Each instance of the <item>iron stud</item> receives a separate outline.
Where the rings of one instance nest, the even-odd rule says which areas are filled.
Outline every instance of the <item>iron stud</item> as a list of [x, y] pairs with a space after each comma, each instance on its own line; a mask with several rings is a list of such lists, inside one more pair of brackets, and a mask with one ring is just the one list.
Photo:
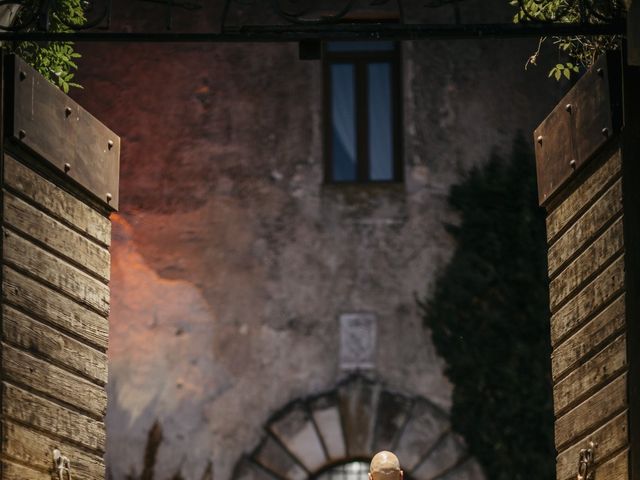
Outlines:
[[107, 202], [111, 202], [112, 198], [112, 194], [107, 192], [106, 197]]
[[571, 104], [567, 104], [565, 107], [565, 110], [570, 113], [571, 113], [572, 109], [572, 105]]
[[71, 107], [65, 107], [65, 116], [68, 117], [72, 114], [72, 110]]
[[26, 73], [24, 71], [20, 71], [19, 73], [19, 77], [20, 81], [24, 81], [27, 77]]
[[108, 148], [110, 151], [113, 147], [114, 146], [114, 142], [112, 140], [108, 140]]
[[537, 142], [542, 145], [543, 141], [543, 136], [541, 135], [537, 137]]
[[24, 139], [26, 136], [26, 131], [24, 130], [19, 130], [19, 131], [18, 135], [20, 139]]
[[604, 136], [607, 137], [609, 136], [609, 132], [608, 128], [604, 127], [606, 128], [601, 129], [603, 130], [601, 131]]
[[64, 165], [64, 169], [65, 173], [68, 173], [70, 171], [71, 167], [72, 166], [68, 163], [65, 163]]
[[569, 162], [570, 167], [573, 169], [577, 168], [576, 167], [576, 161], [577, 160], [573, 159]]

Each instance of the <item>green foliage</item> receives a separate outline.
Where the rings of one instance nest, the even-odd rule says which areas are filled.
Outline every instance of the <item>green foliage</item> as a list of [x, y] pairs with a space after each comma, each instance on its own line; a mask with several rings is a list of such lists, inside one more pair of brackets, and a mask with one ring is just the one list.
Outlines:
[[[18, 54], [49, 80], [67, 93], [71, 87], [83, 88], [73, 81], [77, 66], [75, 62], [81, 55], [73, 50], [73, 42], [49, 42], [45, 44], [28, 41], [24, 41], [14, 46], [4, 45], [9, 52]], [[69, 25], [79, 26], [86, 20], [83, 8], [83, 0], [57, 0], [53, 5], [49, 20], [49, 31], [54, 32], [71, 32]], [[18, 23], [25, 17], [33, 15], [33, 9], [37, 9], [40, 2], [36, 0], [31, 0], [31, 6], [22, 8], [18, 15]]]
[[554, 76], [556, 80], [560, 80], [563, 75], [566, 79], [570, 79], [571, 73], [575, 73], [579, 72], [579, 67], [571, 62], [566, 62], [568, 63], [564, 64], [559, 63], [551, 69], [549, 73], [549, 77]]
[[[601, 23], [610, 18], [618, 18], [624, 15], [625, 8], [620, 0], [592, 0], [593, 10], [580, 12], [579, 3], [574, 0], [522, 0], [524, 8], [521, 8], [519, 0], [510, 0], [510, 4], [518, 9], [513, 18], [514, 23], [532, 21], [564, 23]], [[562, 57], [570, 59], [566, 62], [558, 64], [551, 69], [549, 76], [559, 80], [563, 78], [570, 79], [573, 74], [591, 66], [599, 55], [608, 50], [619, 49], [621, 38], [618, 36], [567, 36], [550, 38]], [[546, 41], [547, 37], [541, 37], [538, 48], [528, 59], [526, 65], [537, 63], [542, 44]]]
[[515, 141], [511, 157], [508, 162], [494, 155], [485, 166], [472, 170], [464, 182], [452, 188], [449, 198], [450, 205], [460, 216], [460, 225], [448, 227], [458, 243], [452, 259], [439, 276], [431, 299], [421, 304], [425, 325], [431, 329], [436, 350], [447, 362], [446, 374], [453, 384], [452, 426], [466, 439], [470, 451], [481, 463], [488, 478], [495, 480], [554, 479], [553, 419], [551, 389], [549, 320], [544, 216], [537, 204], [534, 161], [526, 142], [519, 136]]

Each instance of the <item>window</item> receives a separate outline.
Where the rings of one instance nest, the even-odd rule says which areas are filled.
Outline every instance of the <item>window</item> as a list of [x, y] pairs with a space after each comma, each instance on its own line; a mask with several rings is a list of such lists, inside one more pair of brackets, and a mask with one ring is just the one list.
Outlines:
[[356, 461], [340, 465], [333, 467], [316, 478], [320, 480], [366, 480], [369, 472], [369, 463], [361, 462]]
[[328, 42], [325, 46], [324, 58], [325, 112], [325, 181], [330, 182], [386, 182], [402, 180], [402, 165], [400, 143], [400, 121], [401, 113], [398, 47], [394, 42]]

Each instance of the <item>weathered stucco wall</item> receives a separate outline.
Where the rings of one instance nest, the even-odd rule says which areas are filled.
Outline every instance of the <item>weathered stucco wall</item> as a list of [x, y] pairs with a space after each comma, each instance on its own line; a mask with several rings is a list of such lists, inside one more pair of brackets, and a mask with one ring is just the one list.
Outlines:
[[114, 224], [107, 462], [116, 480], [133, 471], [140, 473], [147, 433], [157, 418], [164, 431], [155, 477], [164, 480], [180, 469], [185, 479], [200, 479], [210, 460], [217, 480], [228, 480], [239, 457], [256, 446], [268, 417], [291, 400], [333, 388], [341, 377], [338, 365], [339, 313], [371, 311], [378, 315], [378, 345], [374, 376], [394, 391], [426, 397], [446, 410], [450, 405], [451, 387], [420, 318], [413, 294], [426, 292], [454, 247], [442, 223], [456, 221], [446, 206], [446, 191], [471, 166], [487, 159], [492, 151], [508, 152], [518, 128], [528, 133], [554, 102], [545, 72], [524, 73], [523, 63], [536, 41], [487, 40], [408, 43], [403, 46], [405, 184], [382, 186], [331, 186], [322, 184], [321, 62], [297, 60], [297, 45], [82, 45], [80, 80], [85, 89], [74, 94], [82, 104], [122, 136], [121, 211]]

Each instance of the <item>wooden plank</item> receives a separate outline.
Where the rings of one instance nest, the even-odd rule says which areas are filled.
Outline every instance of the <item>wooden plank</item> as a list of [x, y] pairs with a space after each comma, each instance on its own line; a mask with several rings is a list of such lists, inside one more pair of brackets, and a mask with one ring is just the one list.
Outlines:
[[551, 355], [552, 365], [552, 374], [554, 383], [563, 375], [583, 358], [601, 349], [607, 341], [624, 330], [625, 324], [625, 298], [624, 294], [602, 312], [555, 349]]
[[5, 223], [40, 242], [66, 258], [73, 260], [75, 264], [95, 274], [105, 281], [109, 281], [110, 267], [110, 258], [108, 250], [93, 242], [11, 194], [5, 191], [4, 196], [4, 209]]
[[549, 247], [548, 256], [548, 267], [549, 277], [553, 278], [559, 268], [563, 265], [591, 239], [613, 218], [622, 210], [622, 196], [621, 181], [617, 180], [608, 190], [554, 243]]
[[80, 377], [8, 345], [2, 342], [2, 366], [4, 378], [19, 385], [23, 385], [43, 394], [75, 407], [95, 417], [102, 418], [106, 412], [107, 397], [104, 388], [96, 385]]
[[5, 262], [34, 276], [80, 302], [96, 310], [106, 318], [109, 313], [109, 290], [108, 286], [42, 249], [11, 231], [3, 229], [4, 238], [3, 249]]
[[69, 458], [72, 472], [72, 479], [77, 480], [105, 480], [105, 466], [102, 458], [98, 456], [54, 439], [15, 423], [3, 419], [2, 424], [3, 437], [2, 450], [4, 458], [14, 459], [23, 464], [31, 465], [35, 468], [49, 470], [53, 468], [53, 450], [58, 447], [63, 454]]
[[90, 418], [8, 383], [3, 382], [2, 413], [4, 417], [35, 428], [56, 436], [65, 437], [73, 442], [78, 443], [94, 451], [105, 453], [106, 435], [104, 423]]
[[627, 374], [622, 375], [600, 390], [580, 404], [557, 419], [555, 425], [555, 439], [557, 450], [562, 451], [562, 447], [584, 437], [590, 431], [595, 429], [605, 421], [624, 410], [627, 406]]
[[51, 361], [72, 370], [88, 379], [103, 385], [107, 383], [107, 358], [106, 354], [82, 343], [48, 326], [37, 321], [10, 307], [3, 305], [2, 310], [3, 316], [2, 331], [3, 339], [13, 345], [29, 351], [37, 356]]
[[618, 176], [621, 169], [621, 161], [620, 150], [615, 150], [608, 159], [556, 208], [546, 218], [547, 238], [550, 244], [561, 230], [562, 230], [575, 219], [576, 215], [583, 211], [612, 179]]
[[596, 454], [594, 458], [596, 467], [602, 463], [600, 459], [608, 458], [613, 454], [628, 445], [628, 419], [627, 412], [625, 411], [577, 443], [560, 453], [557, 458], [556, 467], [556, 476], [557, 480], [567, 480], [575, 478], [576, 474], [576, 467], [579, 456], [579, 453], [582, 448], [588, 448], [589, 441], [594, 441], [596, 445]]
[[627, 367], [626, 344], [626, 337], [623, 333], [591, 359], [571, 372], [568, 376], [555, 385], [553, 389], [554, 407], [557, 414], [566, 410], [577, 402], [587, 394], [597, 389]]
[[74, 336], [81, 338], [106, 351], [108, 341], [108, 321], [100, 315], [85, 308], [73, 301], [45, 286], [23, 275], [8, 267], [3, 266], [3, 285], [2, 292], [4, 301], [27, 312], [32, 316], [57, 327]]
[[[629, 480], [629, 451], [625, 450], [615, 457], [595, 469], [595, 478], [602, 480]], [[596, 455], [598, 454], [596, 449]]]
[[551, 282], [549, 287], [550, 293], [550, 310], [555, 312], [560, 304], [564, 301], [614, 257], [622, 252], [624, 247], [622, 218], [620, 218], [599, 237], [578, 257]]
[[554, 349], [569, 334], [575, 329], [580, 327], [590, 316], [620, 294], [624, 286], [624, 258], [620, 257], [608, 267], [565, 305], [551, 317], [551, 342]]
[[7, 186], [28, 198], [52, 216], [73, 226], [97, 241], [108, 246], [111, 242], [111, 223], [109, 219], [72, 195], [61, 189], [9, 155], [5, 155], [5, 182]]
[[52, 476], [50, 473], [46, 473], [14, 463], [8, 460], [0, 460], [0, 464], [2, 469], [2, 480], [52, 480]]

